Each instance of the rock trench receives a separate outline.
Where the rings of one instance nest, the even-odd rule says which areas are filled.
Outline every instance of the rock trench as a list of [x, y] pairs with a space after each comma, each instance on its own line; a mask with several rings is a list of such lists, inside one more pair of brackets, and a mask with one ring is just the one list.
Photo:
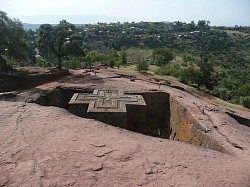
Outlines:
[[[146, 108], [135, 108], [128, 106], [127, 111], [126, 121], [127, 123], [125, 129], [135, 132], [150, 136], [154, 136], [160, 138], [169, 139], [177, 141], [180, 141], [194, 145], [222, 152], [227, 153], [223, 146], [222, 146], [209, 135], [210, 130], [205, 128], [192, 114], [191, 112], [178, 101], [168, 93], [164, 92], [157, 91], [139, 92], [128, 92], [128, 91], [123, 94], [136, 95], [141, 95], [144, 99], [146, 103]], [[92, 93], [93, 89], [84, 88], [86, 89], [69, 88], [60, 87], [43, 93], [32, 102], [45, 106], [54, 106], [62, 108], [69, 110], [69, 104], [70, 100], [75, 93]], [[95, 116], [84, 116], [95, 119]], [[110, 124], [106, 121], [98, 120]]]

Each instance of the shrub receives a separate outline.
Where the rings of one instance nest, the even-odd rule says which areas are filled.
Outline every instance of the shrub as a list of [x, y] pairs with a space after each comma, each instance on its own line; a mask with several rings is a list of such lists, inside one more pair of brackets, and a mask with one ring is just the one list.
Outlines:
[[195, 60], [194, 56], [188, 53], [184, 53], [183, 56], [183, 61], [186, 62], [191, 62], [195, 61]]
[[250, 109], [250, 96], [246, 96], [244, 97], [240, 97], [240, 101], [241, 105], [242, 105], [247, 108]]
[[144, 72], [148, 71], [149, 67], [148, 63], [144, 61], [140, 61], [142, 62], [137, 63], [136, 70], [139, 72]]
[[159, 68], [155, 71], [156, 74], [170, 76], [179, 77], [181, 72], [180, 64], [178, 63], [170, 63], [170, 64], [163, 66], [165, 67]]
[[20, 70], [19, 69], [18, 74], [21, 78], [28, 78], [29, 76], [29, 71], [27, 70]]
[[187, 84], [197, 84], [198, 90], [202, 84], [201, 73], [199, 69], [192, 65], [187, 68], [183, 69], [180, 74], [180, 78], [179, 78], [182, 83]]
[[109, 63], [110, 68], [114, 68], [115, 63], [112, 59]]
[[120, 61], [116, 61], [115, 64], [115, 66], [119, 69], [122, 63]]
[[186, 61], [182, 61], [181, 64], [182, 66], [187, 67], [188, 67], [189, 63]]
[[105, 66], [109, 66], [109, 62], [108, 61], [104, 61], [103, 64]]

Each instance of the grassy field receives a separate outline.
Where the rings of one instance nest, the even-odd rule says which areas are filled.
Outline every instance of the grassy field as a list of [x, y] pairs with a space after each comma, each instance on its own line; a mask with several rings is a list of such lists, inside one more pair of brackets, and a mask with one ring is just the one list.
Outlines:
[[[158, 66], [154, 65], [149, 65], [149, 70], [146, 72], [152, 74], [161, 79], [169, 80], [170, 81], [175, 82], [179, 80], [176, 77], [170, 76], [157, 75], [155, 74], [155, 70], [159, 68]], [[136, 72], [136, 65], [129, 65], [125, 66], [121, 66], [120, 69], [125, 71]]]
[[247, 36], [250, 34], [246, 33], [237, 31], [227, 30], [226, 29], [227, 34], [231, 36], [237, 36], [235, 35], [243, 36]]
[[[136, 71], [136, 65], [129, 65], [125, 66], [121, 66], [120, 69], [127, 71]], [[155, 71], [155, 70], [159, 68], [160, 67], [158, 67], [155, 65], [149, 65], [149, 70], [146, 72], [154, 74], [156, 73], [154, 73]]]

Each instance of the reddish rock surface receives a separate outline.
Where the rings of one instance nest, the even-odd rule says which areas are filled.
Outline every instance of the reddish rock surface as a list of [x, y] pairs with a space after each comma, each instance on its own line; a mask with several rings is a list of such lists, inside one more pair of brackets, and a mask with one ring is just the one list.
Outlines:
[[[209, 129], [208, 134], [225, 147], [229, 154], [202, 148], [181, 142], [151, 137], [107, 125], [92, 119], [86, 119], [75, 116], [64, 109], [53, 107], [45, 107], [30, 103], [18, 102], [0, 101], [1, 106], [0, 113], [0, 186], [240, 186], [250, 186], [250, 132], [249, 127], [240, 124], [224, 113], [229, 110], [217, 104], [214, 98], [205, 98], [193, 92], [187, 93], [162, 84], [160, 89], [169, 93], [189, 109], [200, 122]], [[133, 83], [127, 78], [112, 78], [119, 70], [108, 71], [102, 70], [96, 74], [82, 77], [76, 76], [69, 76], [59, 81], [39, 86], [34, 89], [46, 89], [55, 87], [59, 85], [69, 87], [112, 88], [126, 91], [158, 89], [158, 85], [148, 79], [148, 76], [134, 74], [137, 78]], [[236, 113], [249, 117], [249, 111], [239, 108], [229, 108]], [[23, 94], [32, 90], [25, 90]]]

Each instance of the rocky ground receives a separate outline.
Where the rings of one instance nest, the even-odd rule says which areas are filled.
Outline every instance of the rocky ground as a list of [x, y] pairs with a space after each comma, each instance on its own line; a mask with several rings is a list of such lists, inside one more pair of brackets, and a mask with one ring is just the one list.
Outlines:
[[[230, 107], [218, 105], [216, 98], [206, 97], [177, 82], [165, 83], [164, 78], [125, 72], [118, 70], [109, 70], [102, 69], [95, 74], [82, 71], [72, 71], [71, 75], [57, 81], [42, 85], [34, 88], [13, 93], [13, 97], [2, 99], [7, 101], [0, 101], [1, 106], [0, 113], [0, 186], [241, 186], [250, 186], [250, 128], [240, 124], [224, 113], [229, 111], [250, 119], [250, 114], [248, 110], [237, 106]], [[169, 93], [185, 106], [202, 122], [207, 125], [210, 135], [223, 145], [230, 154], [227, 154], [191, 145], [181, 142], [146, 136], [115, 127], [90, 119], [84, 119], [73, 115], [66, 110], [54, 107], [47, 107], [25, 102], [32, 92], [36, 90], [44, 90], [51, 89], [58, 86], [69, 87], [121, 89], [125, 91], [152, 91], [160, 89]], [[159, 87], [156, 80], [160, 80], [163, 84]], [[184, 88], [184, 91], [172, 87]], [[131, 81], [131, 77], [135, 77], [135, 81]]]

